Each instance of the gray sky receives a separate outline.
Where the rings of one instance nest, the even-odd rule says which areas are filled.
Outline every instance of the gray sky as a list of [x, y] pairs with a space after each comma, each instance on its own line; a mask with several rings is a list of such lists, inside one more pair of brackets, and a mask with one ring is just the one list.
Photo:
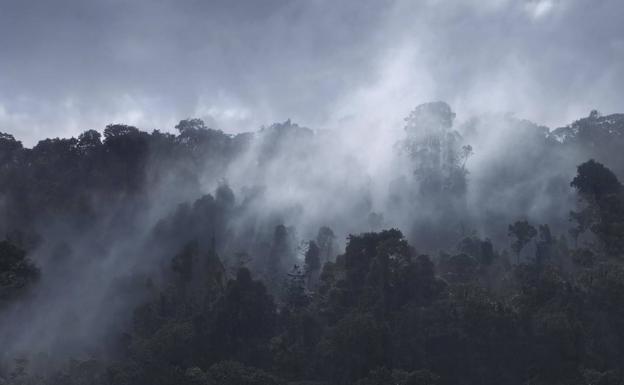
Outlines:
[[209, 1], [149, 0], [0, 0], [0, 131], [11, 133], [29, 146], [46, 137], [71, 136], [92, 128], [100, 130], [108, 123], [122, 122], [148, 129], [170, 130], [180, 118], [202, 117], [212, 126], [230, 132], [245, 131], [288, 118], [314, 128], [385, 124], [396, 125], [418, 103], [441, 99], [450, 103], [462, 119], [475, 112], [509, 112], [551, 126], [567, 123], [595, 108], [607, 113], [624, 110], [624, 2], [620, 0], [290, 0]]

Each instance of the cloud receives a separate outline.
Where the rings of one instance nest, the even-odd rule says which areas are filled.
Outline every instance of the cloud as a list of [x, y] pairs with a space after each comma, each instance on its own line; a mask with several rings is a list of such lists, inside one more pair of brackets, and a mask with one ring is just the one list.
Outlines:
[[582, 0], [409, 1], [403, 0], [330, 2], [325, 0], [253, 2], [142, 0], [131, 2], [62, 0], [54, 3], [30, 1], [12, 2], [0, 1], [0, 102], [5, 108], [0, 128], [31, 144], [45, 136], [71, 135], [121, 119], [148, 128], [170, 129], [177, 119], [200, 114], [218, 128], [234, 132], [248, 130], [288, 118], [313, 127], [337, 126], [346, 115], [389, 114], [396, 114], [423, 101], [444, 99], [454, 104], [459, 113], [492, 110], [515, 110], [518, 114], [551, 125], [563, 124], [595, 107], [610, 113], [621, 107], [624, 97], [617, 91], [622, 85], [622, 28], [618, 17], [624, 6], [619, 0], [603, 0], [590, 4]]
[[530, 16], [535, 19], [539, 19], [546, 16], [553, 11], [556, 4], [555, 1], [549, 0], [532, 0], [527, 2], [526, 9]]

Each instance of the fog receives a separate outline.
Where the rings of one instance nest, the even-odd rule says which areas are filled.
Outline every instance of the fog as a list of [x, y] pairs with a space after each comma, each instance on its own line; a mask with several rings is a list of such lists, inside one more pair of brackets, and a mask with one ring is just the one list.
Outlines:
[[[468, 236], [491, 239], [497, 252], [505, 254], [509, 248], [507, 224], [525, 218], [535, 225], [549, 224], [556, 236], [566, 239], [577, 197], [570, 184], [578, 165], [593, 156], [615, 170], [621, 179], [621, 154], [560, 140], [552, 133], [597, 109], [607, 116], [623, 106], [624, 36], [620, 19], [624, 6], [620, 1], [543, 0], [517, 1], [293, 1], [242, 2], [104, 1], [13, 2], [0, 0], [0, 131], [12, 135], [29, 149], [20, 149], [24, 170], [36, 169], [39, 155], [53, 166], [45, 172], [6, 177], [17, 188], [2, 192], [0, 230], [10, 236], [13, 230], [37, 240], [22, 242], [42, 276], [23, 299], [9, 304], [0, 312], [0, 363], [6, 367], [16, 357], [28, 357], [45, 369], [72, 357], [116, 358], [133, 320], [133, 309], [173, 285], [172, 259], [193, 239], [201, 253], [217, 253], [229, 278], [244, 252], [253, 275], [266, 280], [269, 291], [279, 299], [280, 281], [293, 264], [304, 265], [305, 243], [318, 238], [320, 228], [329, 227], [334, 235], [328, 259], [342, 253], [350, 234], [399, 228], [417, 251], [435, 257], [442, 251], [454, 252], [459, 241]], [[110, 138], [83, 151], [79, 140], [67, 147], [76, 152], [77, 164], [45, 149], [43, 139], [77, 137], [88, 129], [102, 130], [110, 123], [129, 124], [149, 133], [119, 150]], [[278, 251], [279, 226], [284, 226], [286, 250], [274, 272], [267, 268]], [[176, 123], [190, 117], [203, 119], [205, 126], [176, 131]], [[36, 213], [21, 214], [22, 203]], [[28, 186], [23, 202], [18, 187]], [[107, 172], [129, 183], [107, 179]], [[103, 183], [89, 186], [90, 177]]]
[[[451, 251], [462, 238], [470, 235], [492, 239], [499, 250], [508, 248], [507, 224], [523, 217], [536, 224], [549, 223], [557, 235], [566, 235], [569, 227], [568, 212], [575, 207], [575, 195], [569, 184], [577, 165], [589, 156], [587, 152], [553, 141], [547, 128], [499, 114], [486, 115], [460, 123], [445, 103], [436, 102], [419, 107], [401, 126], [369, 126], [355, 132], [351, 122], [337, 130], [312, 130], [288, 121], [261, 128], [257, 132], [231, 137], [221, 134], [223, 139], [245, 143], [230, 156], [221, 152], [219, 141], [195, 145], [182, 136], [178, 137], [186, 152], [198, 149], [199, 161], [164, 158], [155, 150], [147, 164], [145, 186], [138, 195], [91, 198], [93, 210], [85, 228], [78, 214], [62, 213], [58, 216], [35, 218], [34, 230], [40, 239], [30, 255], [42, 272], [42, 279], [34, 289], [30, 300], [16, 303], [2, 314], [4, 359], [22, 355], [29, 357], [38, 352], [41, 366], [70, 357], [108, 357], [130, 324], [132, 309], [167, 284], [172, 259], [189, 240], [199, 240], [200, 250], [210, 250], [216, 242], [216, 251], [230, 271], [236, 265], [239, 252], [248, 254], [253, 272], [267, 281], [278, 297], [281, 283], [279, 271], [288, 271], [293, 264], [303, 265], [303, 254], [297, 248], [306, 241], [316, 239], [319, 228], [329, 225], [335, 236], [331, 259], [343, 250], [348, 235], [388, 228], [399, 228], [420, 252], [436, 255], [440, 250]], [[266, 270], [275, 252], [274, 227], [284, 224], [288, 233], [288, 248], [277, 271]], [[461, 156], [461, 145], [471, 145], [470, 153]]]

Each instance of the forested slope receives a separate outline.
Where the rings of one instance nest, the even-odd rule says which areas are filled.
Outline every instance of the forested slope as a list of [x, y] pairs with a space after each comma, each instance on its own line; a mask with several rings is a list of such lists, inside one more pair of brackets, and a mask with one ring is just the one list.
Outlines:
[[180, 121], [174, 134], [115, 124], [68, 139], [47, 139], [28, 149], [8, 133], [0, 137], [0, 384], [520, 384], [619, 384], [624, 382], [624, 208], [624, 116], [596, 113], [554, 130], [512, 117], [480, 116], [457, 123], [449, 105], [436, 101], [416, 107], [406, 118], [405, 128], [350, 132], [313, 130], [287, 121], [235, 136], [207, 128], [199, 118]]

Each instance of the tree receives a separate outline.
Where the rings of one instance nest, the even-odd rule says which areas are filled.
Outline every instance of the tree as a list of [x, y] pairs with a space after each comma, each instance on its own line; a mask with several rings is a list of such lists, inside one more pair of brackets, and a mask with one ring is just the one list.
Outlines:
[[529, 224], [527, 220], [520, 220], [522, 221], [517, 221], [512, 225], [508, 225], [508, 236], [515, 238], [511, 245], [512, 250], [513, 250], [517, 257], [517, 263], [520, 264], [520, 254], [522, 250], [537, 234], [537, 230], [533, 226]]
[[284, 298], [286, 307], [295, 309], [305, 307], [308, 303], [309, 299], [306, 293], [305, 274], [303, 270], [295, 264], [292, 269], [288, 274], [285, 290], [285, 294]]
[[180, 121], [175, 127], [176, 131], [177, 129], [181, 135], [188, 134], [194, 131], [202, 130], [206, 130], [208, 128], [202, 119], [194, 118], [185, 119]]
[[104, 135], [105, 141], [110, 141], [116, 138], [127, 136], [136, 135], [140, 133], [140, 132], [136, 127], [128, 125], [122, 124], [111, 124], [107, 125], [104, 131]]
[[261, 365], [271, 358], [268, 353], [268, 343], [275, 330], [276, 310], [272, 297], [268, 294], [266, 288], [262, 282], [253, 280], [249, 270], [242, 268], [237, 273], [236, 279], [228, 282], [224, 295], [214, 306], [214, 317], [208, 345], [212, 354], [223, 359], [233, 359], [250, 365]]
[[494, 261], [495, 257], [494, 248], [492, 243], [490, 239], [483, 240], [475, 236], [469, 236], [461, 240], [457, 247], [459, 252], [469, 255], [477, 259], [481, 265], [490, 265]]
[[319, 227], [319, 230], [316, 239], [316, 243], [319, 248], [320, 253], [320, 257], [321, 263], [325, 263], [329, 261], [334, 255], [335, 249], [335, 239], [336, 237], [332, 229], [326, 226]]
[[282, 385], [285, 383], [278, 378], [257, 368], [246, 366], [238, 362], [232, 361], [222, 361], [211, 366], [207, 372], [203, 372], [200, 368], [196, 367], [187, 369], [186, 374], [187, 379], [191, 381], [189, 385]]
[[451, 128], [456, 115], [448, 104], [441, 101], [435, 102], [425, 103], [418, 106], [410, 112], [409, 116], [405, 118], [406, 124], [405, 130], [411, 135], [421, 135], [423, 130], [445, 131]]
[[407, 137], [402, 143], [402, 148], [409, 156], [414, 166], [414, 173], [420, 184], [419, 189], [422, 194], [435, 198], [441, 193], [446, 192], [452, 195], [461, 195], [465, 192], [467, 171], [465, 165], [468, 158], [472, 153], [472, 147], [468, 145], [461, 145], [462, 139], [460, 134], [452, 128], [455, 115], [448, 104], [441, 102], [434, 102], [420, 105], [415, 108], [405, 120]]
[[26, 252], [12, 243], [6, 240], [0, 242], [0, 307], [8, 301], [13, 299], [22, 293], [36, 282], [40, 275], [40, 271], [26, 256]]
[[536, 264], [541, 265], [548, 261], [554, 257], [554, 250], [555, 240], [551, 233], [550, 228], [547, 224], [539, 225], [539, 239], [536, 245]]
[[617, 178], [614, 173], [602, 164], [592, 159], [582, 164], [577, 167], [577, 174], [571, 182], [570, 185], [575, 188], [582, 197], [587, 200], [594, 201], [598, 203], [600, 199], [611, 195], [620, 193], [622, 189], [622, 185]]
[[570, 215], [572, 220], [576, 222], [576, 227], [572, 229], [571, 233], [575, 239], [586, 230], [590, 230], [598, 239], [607, 253], [613, 255], [624, 252], [624, 191], [622, 185], [613, 172], [603, 165], [592, 159], [578, 166], [577, 174], [570, 184], [576, 189], [584, 205], [579, 212], [572, 211]]
[[23, 149], [22, 142], [18, 141], [11, 135], [6, 133], [0, 132], [0, 169], [4, 167], [8, 162], [11, 157], [19, 151]]
[[193, 277], [194, 269], [193, 270], [194, 260], [198, 252], [198, 245], [196, 241], [192, 241], [187, 243], [181, 251], [177, 254], [176, 254], [172, 260], [171, 265], [172, 270], [179, 275], [179, 283], [183, 285], [191, 281]]
[[374, 316], [365, 312], [354, 312], [341, 319], [320, 344], [322, 348], [320, 353], [323, 361], [323, 370], [327, 372], [332, 384], [351, 384], [356, 380], [365, 376], [371, 370], [387, 363], [388, 356], [385, 350], [387, 346], [384, 342], [385, 332], [383, 325], [376, 321]]
[[306, 286], [309, 291], [316, 285], [321, 266], [320, 255], [320, 249], [314, 241], [309, 241], [307, 249], [305, 253], [304, 260], [304, 270], [306, 278]]
[[101, 135], [98, 131], [94, 130], [88, 130], [79, 135], [78, 140], [78, 146], [81, 151], [87, 151], [98, 147], [102, 144], [101, 139]]
[[[265, 269], [265, 275], [268, 279], [270, 284], [279, 284], [282, 280], [294, 255], [294, 246], [292, 230], [281, 224], [276, 226], [273, 233], [273, 237], [270, 252], [267, 259]], [[269, 288], [274, 292], [279, 292], [278, 287], [274, 286]]]
[[581, 235], [591, 228], [593, 219], [593, 215], [590, 208], [586, 208], [578, 211], [570, 211], [570, 221], [574, 222], [575, 226], [569, 229], [569, 233], [574, 241], [576, 247], [578, 247], [578, 241]]

